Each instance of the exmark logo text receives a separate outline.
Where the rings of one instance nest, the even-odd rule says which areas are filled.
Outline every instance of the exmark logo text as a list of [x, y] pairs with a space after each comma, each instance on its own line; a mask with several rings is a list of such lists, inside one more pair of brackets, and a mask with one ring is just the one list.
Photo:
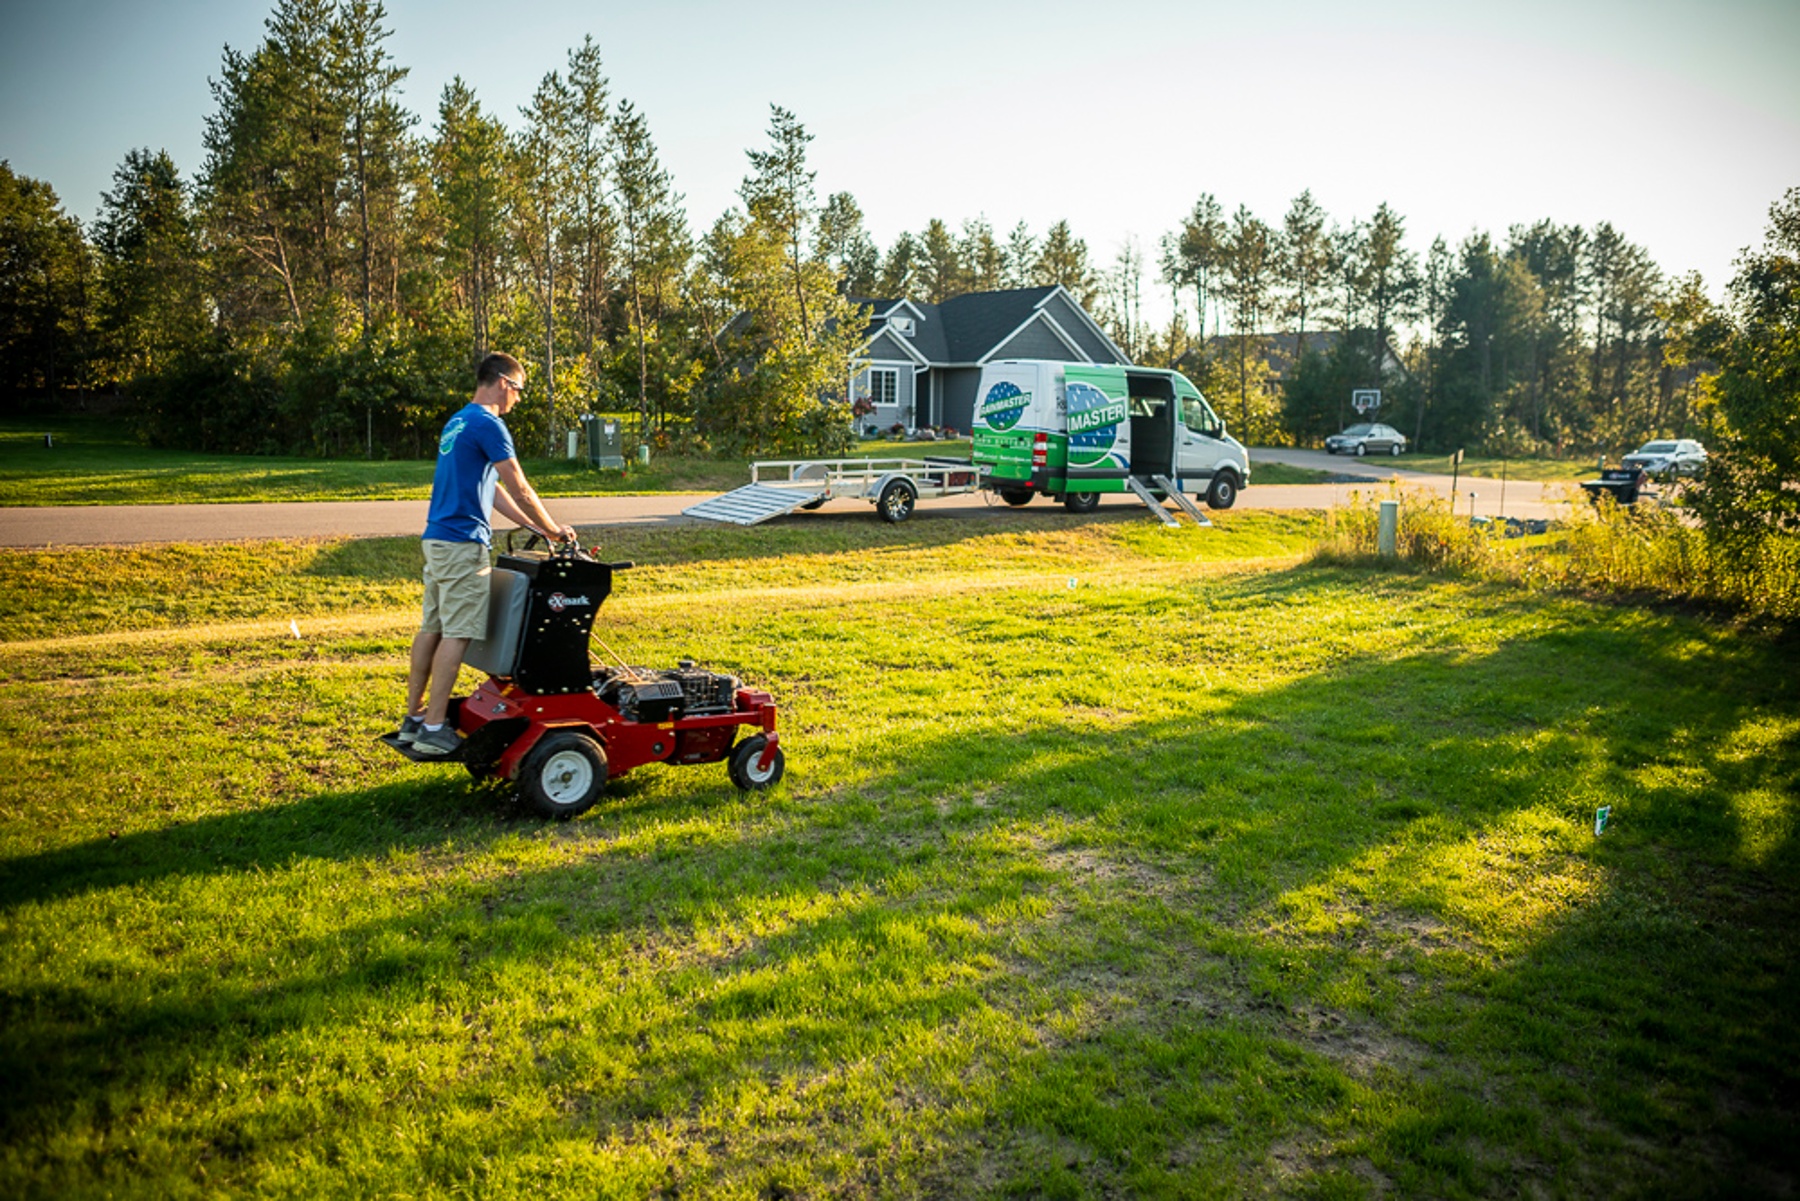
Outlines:
[[591, 604], [589, 598], [585, 596], [568, 597], [559, 592], [550, 595], [547, 599], [547, 604], [553, 612], [560, 613], [570, 607], [585, 607]]

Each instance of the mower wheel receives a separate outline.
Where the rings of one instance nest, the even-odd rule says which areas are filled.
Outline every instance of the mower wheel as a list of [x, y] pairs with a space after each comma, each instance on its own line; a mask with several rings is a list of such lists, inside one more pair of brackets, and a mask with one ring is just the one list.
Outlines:
[[526, 756], [516, 777], [521, 797], [530, 809], [546, 818], [567, 819], [579, 815], [593, 806], [603, 792], [607, 776], [607, 762], [604, 750], [593, 737], [572, 729], [547, 733]]
[[1016, 507], [1029, 504], [1035, 494], [1029, 489], [1009, 489], [998, 489], [1000, 498], [1007, 504]]
[[917, 499], [917, 490], [909, 481], [902, 479], [891, 480], [883, 489], [877, 503], [877, 510], [887, 522], [897, 524], [906, 521], [912, 513]]
[[765, 736], [758, 734], [740, 741], [730, 755], [729, 770], [732, 781], [741, 791], [754, 791], [769, 788], [781, 779], [785, 767], [784, 755], [780, 747], [776, 747], [771, 760], [766, 767], [758, 768], [757, 762], [767, 744]]
[[1096, 510], [1100, 501], [1100, 494], [1096, 492], [1071, 492], [1063, 494], [1063, 504], [1070, 513], [1083, 514], [1090, 513]]

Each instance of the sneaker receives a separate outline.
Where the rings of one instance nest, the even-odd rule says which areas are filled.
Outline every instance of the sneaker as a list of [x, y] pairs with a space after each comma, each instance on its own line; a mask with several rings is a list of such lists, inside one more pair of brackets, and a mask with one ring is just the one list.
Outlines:
[[404, 745], [411, 745], [423, 731], [424, 725], [422, 718], [408, 715], [402, 721], [396, 735], [397, 741]]
[[423, 723], [412, 744], [413, 749], [422, 754], [438, 756], [452, 754], [460, 749], [461, 738], [457, 730], [447, 723], [435, 731], [423, 728]]

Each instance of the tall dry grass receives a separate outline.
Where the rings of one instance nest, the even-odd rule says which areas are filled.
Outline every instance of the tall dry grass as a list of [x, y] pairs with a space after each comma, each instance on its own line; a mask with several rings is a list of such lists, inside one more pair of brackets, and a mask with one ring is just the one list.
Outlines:
[[1366, 494], [1330, 516], [1324, 536], [1311, 557], [1318, 562], [1350, 564], [1382, 563], [1377, 551], [1379, 500], [1396, 498], [1401, 504], [1395, 565], [1415, 570], [1467, 572], [1531, 588], [1655, 596], [1692, 602], [1745, 614], [1789, 620], [1800, 617], [1800, 539], [1772, 534], [1748, 541], [1725, 541], [1699, 527], [1682, 509], [1644, 502], [1626, 508], [1605, 497], [1599, 505], [1574, 504], [1568, 517], [1540, 536], [1512, 537], [1498, 524], [1478, 525], [1453, 513], [1448, 499], [1391, 485], [1386, 494]]

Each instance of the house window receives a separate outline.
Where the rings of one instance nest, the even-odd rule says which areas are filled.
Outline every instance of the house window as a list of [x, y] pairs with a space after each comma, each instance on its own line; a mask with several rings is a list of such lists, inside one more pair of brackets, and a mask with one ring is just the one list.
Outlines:
[[889, 323], [894, 330], [904, 336], [910, 338], [915, 335], [914, 319], [910, 317], [893, 317]]
[[869, 372], [869, 399], [875, 404], [881, 406], [891, 406], [896, 404], [898, 371], [894, 369], [880, 368], [871, 368]]

